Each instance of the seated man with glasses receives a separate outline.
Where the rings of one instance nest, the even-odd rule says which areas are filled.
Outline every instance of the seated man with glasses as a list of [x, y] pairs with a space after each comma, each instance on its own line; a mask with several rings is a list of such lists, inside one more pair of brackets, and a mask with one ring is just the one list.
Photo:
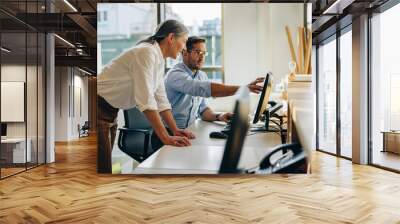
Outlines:
[[[221, 121], [228, 122], [233, 113], [215, 113], [212, 109], [208, 107], [205, 98], [210, 97], [221, 97], [234, 95], [239, 86], [231, 85], [226, 85], [209, 81], [206, 73], [200, 70], [208, 53], [206, 50], [206, 40], [203, 38], [192, 36], [194, 37], [189, 37], [186, 43], [186, 49], [182, 51], [183, 62], [177, 64], [169, 70], [165, 77], [165, 86], [168, 98], [172, 108], [173, 115], [179, 128], [186, 128], [189, 126], [199, 117], [206, 121]], [[264, 78], [257, 78], [256, 80], [247, 85], [250, 91], [257, 93], [261, 92], [263, 87], [256, 84], [264, 82]]]

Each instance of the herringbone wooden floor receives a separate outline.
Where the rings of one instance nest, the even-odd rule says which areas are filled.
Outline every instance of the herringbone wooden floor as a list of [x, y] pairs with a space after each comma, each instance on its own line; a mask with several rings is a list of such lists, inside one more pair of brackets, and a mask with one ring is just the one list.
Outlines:
[[144, 176], [98, 175], [96, 171], [96, 146], [94, 137], [66, 144], [58, 144], [56, 149], [56, 163], [40, 167], [7, 179], [0, 181], [0, 223], [180, 223], [374, 223], [400, 223], [400, 175], [366, 166], [352, 165], [349, 161], [316, 152], [312, 163], [313, 171], [311, 175], [231, 176]]

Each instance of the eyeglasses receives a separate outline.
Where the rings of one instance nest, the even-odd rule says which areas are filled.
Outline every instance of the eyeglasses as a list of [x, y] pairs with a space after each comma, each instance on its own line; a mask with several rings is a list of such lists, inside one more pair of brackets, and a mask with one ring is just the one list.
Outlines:
[[208, 56], [208, 52], [206, 51], [196, 50], [192, 50], [189, 52], [194, 52], [196, 54], [200, 56], [205, 56], [203, 57]]

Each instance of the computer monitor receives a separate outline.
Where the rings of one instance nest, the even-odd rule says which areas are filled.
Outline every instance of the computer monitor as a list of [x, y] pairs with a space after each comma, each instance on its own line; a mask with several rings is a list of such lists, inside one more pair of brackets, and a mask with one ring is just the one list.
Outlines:
[[263, 113], [267, 107], [269, 100], [270, 95], [272, 90], [272, 73], [270, 72], [268, 72], [265, 78], [264, 83], [263, 89], [260, 96], [258, 105], [256, 111], [253, 121], [254, 124], [258, 122], [260, 119]]
[[5, 123], [1, 123], [1, 137], [6, 137], [7, 135], [7, 124]]
[[248, 121], [249, 107], [249, 91], [247, 87], [241, 87], [237, 93], [237, 97], [235, 105], [233, 118], [232, 118], [230, 131], [228, 132], [228, 136], [224, 152], [219, 171], [219, 173], [238, 173], [239, 171], [237, 168], [240, 158], [244, 142], [248, 129], [249, 125]]

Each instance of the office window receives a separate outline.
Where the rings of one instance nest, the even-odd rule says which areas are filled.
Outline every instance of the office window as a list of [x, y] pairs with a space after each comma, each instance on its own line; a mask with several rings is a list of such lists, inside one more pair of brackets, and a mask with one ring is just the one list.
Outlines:
[[[400, 131], [400, 70], [398, 53], [400, 52], [400, 30], [398, 23], [400, 20], [400, 3], [384, 12], [373, 16], [371, 20], [372, 26], [372, 58], [371, 91], [372, 95], [371, 100], [371, 119], [372, 123], [371, 127], [372, 141], [372, 163], [378, 165], [393, 169], [400, 170], [400, 151], [399, 147], [400, 141], [400, 133], [391, 133], [391, 131]], [[387, 132], [386, 135], [390, 138], [385, 141], [383, 132]]]
[[340, 132], [341, 136], [340, 139], [341, 145], [340, 149], [341, 155], [350, 158], [352, 157], [352, 34], [351, 29], [349, 31], [341, 35], [340, 40], [340, 122], [341, 120], [340, 128]]
[[319, 66], [318, 77], [318, 119], [319, 117], [318, 126], [318, 145], [319, 149], [328, 152], [336, 154], [336, 88], [336, 41], [335, 37], [332, 37], [331, 40], [324, 43], [319, 46], [318, 51], [318, 62]]
[[[157, 17], [157, 3], [97, 3], [98, 10], [103, 17], [100, 22], [98, 18], [97, 29], [98, 38], [97, 43], [97, 70], [99, 74], [103, 67], [126, 50], [127, 50], [135, 46], [137, 42], [148, 37], [153, 34], [158, 24]], [[115, 141], [112, 154], [112, 164], [127, 163], [127, 161], [127, 160], [132, 161], [133, 159], [120, 150], [117, 143], [119, 141]], [[120, 127], [124, 126], [124, 117], [121, 109], [118, 115], [118, 126]], [[132, 166], [133, 162], [129, 162], [128, 163]], [[118, 130], [116, 136], [120, 135]]]
[[137, 42], [151, 35], [154, 31], [157, 25], [157, 4], [153, 3], [111, 3], [109, 4], [103, 3], [98, 5], [98, 9], [103, 15], [102, 21], [98, 20], [98, 27], [97, 31], [98, 35], [98, 63], [100, 67], [97, 72], [100, 72], [102, 67], [108, 63], [113, 59], [129, 48], [134, 47]]
[[[221, 38], [222, 34], [221, 29], [221, 16], [222, 12], [220, 3], [211, 3], [207, 4], [201, 3], [167, 3], [164, 5], [165, 13], [165, 19], [175, 19], [184, 23], [189, 30], [189, 36], [194, 35], [202, 37], [206, 39], [206, 48], [209, 53], [205, 60], [204, 66], [202, 70], [208, 74], [209, 79], [219, 82], [223, 81], [222, 57]], [[183, 59], [179, 58], [178, 60], [167, 60], [167, 67], [169, 68]]]

